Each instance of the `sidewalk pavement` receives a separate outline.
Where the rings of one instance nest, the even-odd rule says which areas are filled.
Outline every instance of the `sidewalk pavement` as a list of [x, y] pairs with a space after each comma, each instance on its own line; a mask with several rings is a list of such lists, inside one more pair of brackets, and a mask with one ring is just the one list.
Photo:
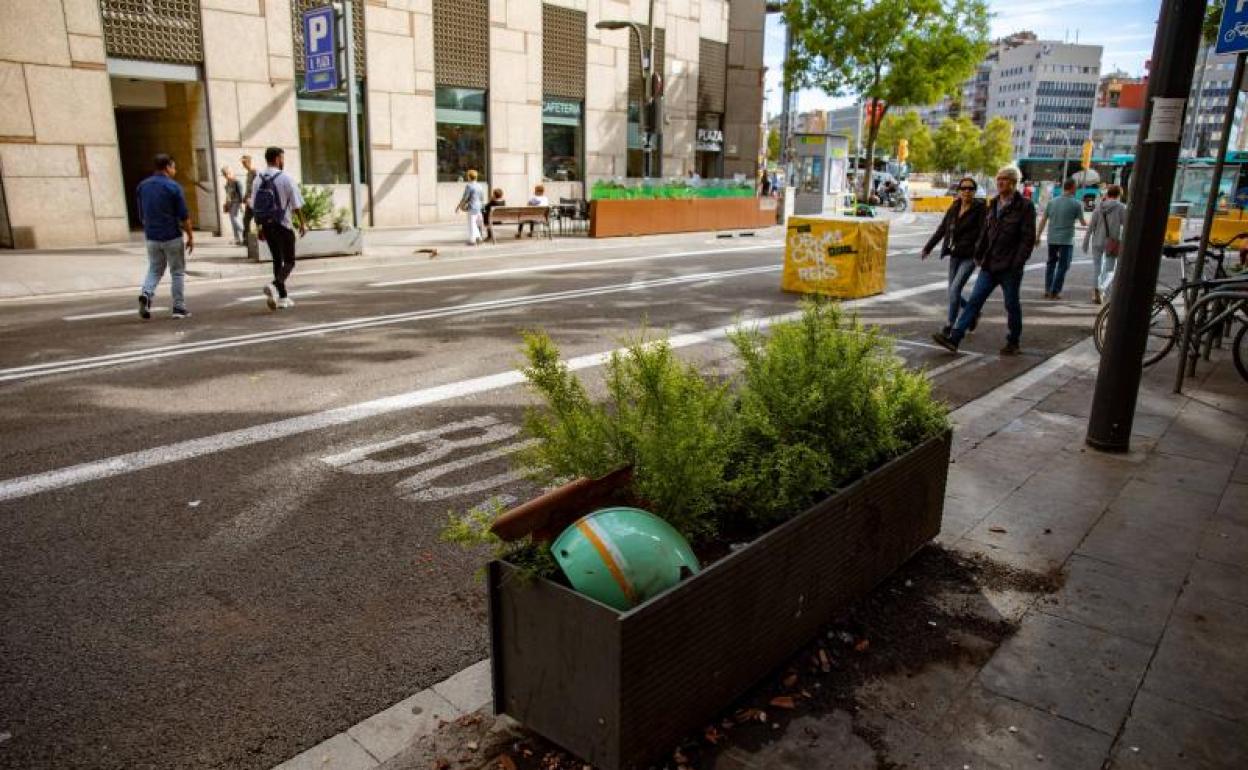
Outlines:
[[[147, 269], [146, 248], [140, 233], [133, 233], [131, 242], [75, 249], [0, 250], [0, 299], [137, 288]], [[305, 265], [320, 268], [368, 267], [431, 259], [431, 250], [441, 259], [472, 254], [519, 255], [546, 253], [554, 249], [592, 248], [596, 245], [653, 241], [655, 237], [705, 239], [716, 234], [705, 232], [631, 238], [589, 239], [584, 231], [562, 235], [556, 231], [554, 241], [537, 238], [516, 239], [514, 228], [499, 229], [496, 243], [474, 247], [466, 245], [462, 222], [403, 228], [365, 230], [363, 255], [307, 259]], [[196, 232], [195, 247], [186, 267], [191, 278], [212, 279], [256, 277], [259, 281], [272, 274], [270, 264], [249, 260], [245, 247], [232, 245], [229, 238]], [[770, 228], [748, 229], [761, 235]]]
[[[954, 453], [939, 544], [959, 554], [982, 555], [1017, 568], [1059, 576], [1049, 594], [983, 586], [978, 593], [926, 597], [930, 609], [955, 604], [995, 627], [1012, 629], [1003, 641], [961, 632], [956, 640], [969, 654], [879, 676], [856, 687], [850, 710], [798, 707], [767, 741], [747, 747], [732, 741], [709, 749], [714, 770], [795, 770], [898, 767], [1101, 769], [1240, 768], [1248, 766], [1248, 521], [1248, 390], [1225, 355], [1206, 365], [1182, 395], [1171, 394], [1174, 359], [1145, 372], [1130, 455], [1107, 455], [1087, 449], [1083, 441], [1098, 359], [1089, 339], [955, 412]], [[284, 763], [279, 769], [414, 770], [435, 767], [494, 767], [492, 760], [526, 737], [514, 722], [489, 716], [488, 660], [409, 699]]]

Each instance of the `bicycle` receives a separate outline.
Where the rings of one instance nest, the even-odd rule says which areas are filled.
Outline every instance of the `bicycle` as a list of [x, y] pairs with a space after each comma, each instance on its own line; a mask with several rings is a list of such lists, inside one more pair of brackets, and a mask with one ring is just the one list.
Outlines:
[[[1216, 289], [1221, 281], [1243, 282], [1248, 279], [1248, 275], [1229, 278], [1225, 268], [1226, 251], [1232, 243], [1248, 237], [1248, 232], [1239, 234], [1223, 243], [1210, 243], [1206, 253], [1214, 268], [1212, 278], [1189, 279], [1188, 255], [1200, 248], [1190, 242], [1200, 240], [1195, 238], [1182, 245], [1162, 246], [1164, 258], [1181, 260], [1181, 278], [1178, 287], [1160, 286], [1165, 290], [1155, 294], [1150, 314], [1148, 335], [1142, 365], [1148, 367], [1165, 358], [1179, 341], [1182, 325], [1174, 301], [1194, 287], [1201, 294]], [[1103, 352], [1106, 331], [1111, 304], [1107, 302], [1098, 313], [1093, 329], [1094, 343], [1099, 353]], [[1214, 313], [1214, 321], [1201, 326], [1198, 340], [1216, 327], [1220, 332], [1229, 329], [1223, 322], [1229, 323], [1235, 314]]]

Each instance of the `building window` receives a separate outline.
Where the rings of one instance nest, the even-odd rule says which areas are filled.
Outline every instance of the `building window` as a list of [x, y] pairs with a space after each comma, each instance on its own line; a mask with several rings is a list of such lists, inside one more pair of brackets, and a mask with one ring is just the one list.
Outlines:
[[543, 174], [546, 179], [557, 181], [581, 181], [583, 177], [581, 168], [583, 155], [583, 107], [582, 102], [548, 96], [543, 102]]
[[435, 111], [437, 154], [437, 180], [441, 182], [452, 182], [463, 181], [468, 170], [476, 170], [482, 178], [488, 178], [487, 167], [487, 108], [486, 90], [478, 89], [437, 86], [435, 98]]
[[[344, 92], [308, 93], [304, 91], [304, 75], [298, 72], [296, 105], [299, 140], [301, 178], [304, 183], [323, 185], [350, 184], [351, 178], [348, 151], [348, 105]], [[364, 82], [360, 80], [357, 89], [357, 150], [362, 180], [368, 180], [366, 142], [366, 111], [363, 104]]]

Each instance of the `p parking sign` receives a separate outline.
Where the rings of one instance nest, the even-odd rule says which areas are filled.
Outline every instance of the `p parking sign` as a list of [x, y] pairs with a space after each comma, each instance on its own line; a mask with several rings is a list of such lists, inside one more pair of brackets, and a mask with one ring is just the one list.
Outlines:
[[339, 78], [335, 34], [335, 12], [332, 6], [323, 6], [303, 12], [303, 23], [305, 58], [305, 91], [316, 92], [336, 90], [339, 86]]
[[1215, 48], [1217, 54], [1243, 53], [1248, 50], [1248, 0], [1226, 0]]

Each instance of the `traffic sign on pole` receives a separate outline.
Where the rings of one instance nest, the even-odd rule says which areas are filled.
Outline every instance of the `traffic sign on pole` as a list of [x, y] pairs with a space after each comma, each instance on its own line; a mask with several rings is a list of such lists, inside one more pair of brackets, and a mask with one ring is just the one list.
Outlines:
[[1215, 51], [1219, 54], [1240, 53], [1248, 51], [1248, 0], [1226, 0], [1216, 42]]
[[308, 10], [303, 13], [303, 23], [305, 58], [305, 81], [304, 90], [308, 92], [317, 92], [337, 90], [339, 86], [339, 77], [335, 42], [335, 15], [333, 7], [328, 5]]

